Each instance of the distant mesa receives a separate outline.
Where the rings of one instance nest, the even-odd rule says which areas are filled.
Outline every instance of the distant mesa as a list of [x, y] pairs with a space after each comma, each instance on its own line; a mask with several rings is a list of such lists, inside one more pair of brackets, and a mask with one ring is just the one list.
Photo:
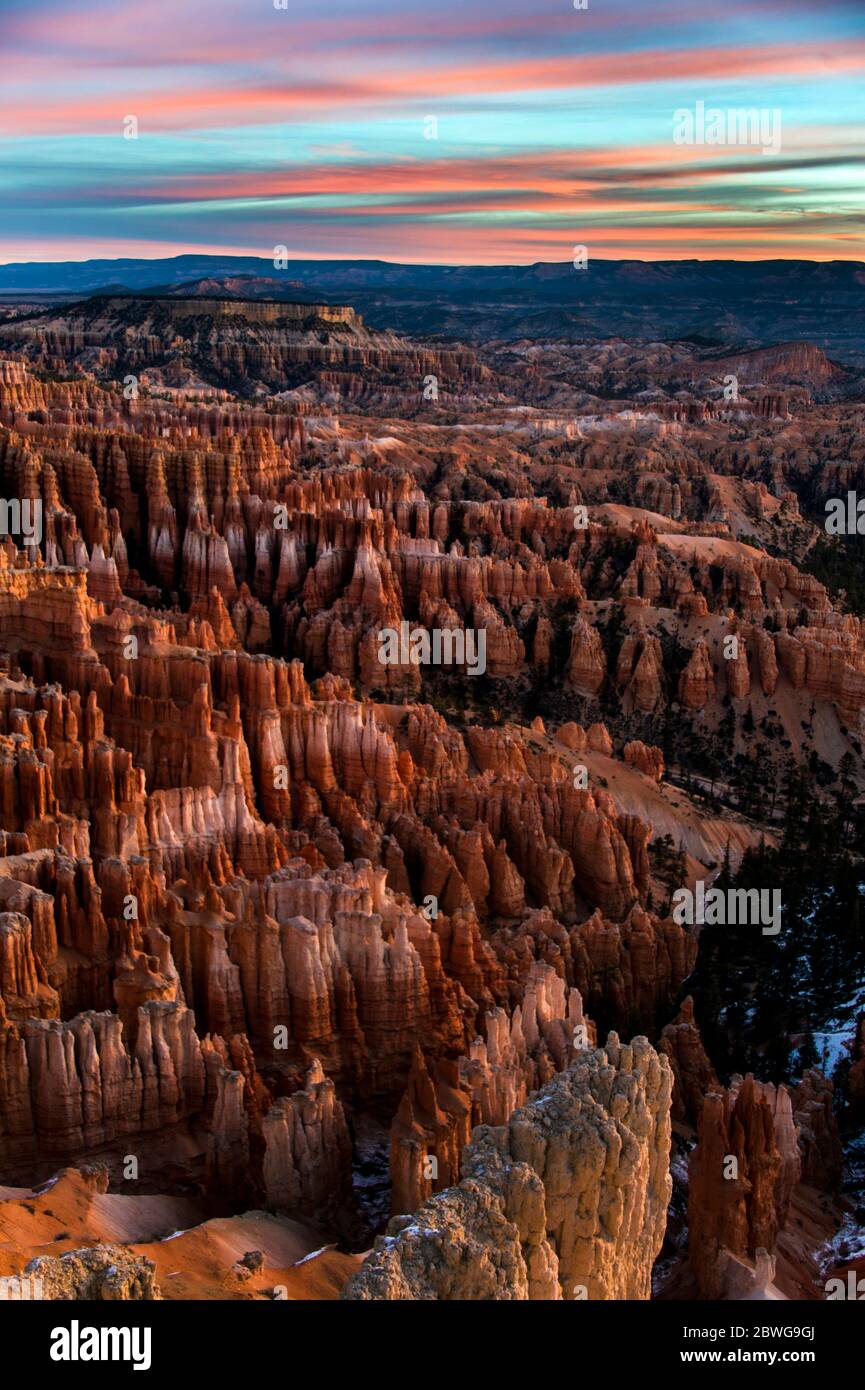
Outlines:
[[173, 322], [189, 317], [209, 317], [215, 319], [243, 319], [251, 323], [276, 324], [289, 323], [304, 327], [315, 320], [362, 329], [363, 321], [351, 306], [273, 299], [245, 298], [212, 294], [115, 294], [93, 296], [70, 310], [71, 315], [91, 316], [104, 308], [118, 312], [140, 310], [144, 313], [161, 310]]
[[437, 335], [477, 345], [496, 339], [607, 339], [617, 336], [649, 342], [678, 340], [734, 350], [804, 340], [818, 344], [831, 358], [862, 369], [865, 364], [860, 328], [865, 301], [865, 267], [854, 261], [769, 260], [750, 262], [723, 260], [643, 261], [591, 258], [586, 271], [576, 273], [570, 260], [528, 265], [409, 265], [372, 259], [290, 260], [283, 272], [276, 272], [272, 258], [194, 254], [162, 259], [132, 259], [0, 266], [0, 299], [64, 291], [79, 297], [122, 285], [130, 293], [161, 291], [182, 296], [202, 291], [243, 298], [308, 297], [315, 301], [349, 302], [375, 327], [411, 336]]

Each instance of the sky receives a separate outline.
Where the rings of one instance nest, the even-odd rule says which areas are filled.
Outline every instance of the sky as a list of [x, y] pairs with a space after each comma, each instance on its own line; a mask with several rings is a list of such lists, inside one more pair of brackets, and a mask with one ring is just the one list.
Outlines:
[[[589, 0], [583, 10], [567, 0], [77, 0], [0, 0], [0, 263], [207, 252], [307, 258], [372, 258], [423, 263], [523, 263], [570, 260], [579, 245], [592, 257], [865, 259], [865, 0]], [[745, 109], [760, 113], [761, 130], [728, 114]]]

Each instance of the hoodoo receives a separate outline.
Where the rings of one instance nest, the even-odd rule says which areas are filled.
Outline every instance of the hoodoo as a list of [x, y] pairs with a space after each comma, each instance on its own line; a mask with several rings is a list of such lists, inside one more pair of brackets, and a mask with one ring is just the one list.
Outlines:
[[[865, 713], [865, 614], [850, 554], [815, 521], [815, 499], [865, 488], [864, 410], [852, 371], [804, 345], [739, 346], [608, 336], [587, 347], [559, 335], [464, 342], [425, 331], [407, 290], [398, 315], [347, 288], [243, 276], [0, 309], [0, 693], [0, 1291], [43, 1287], [45, 1300], [815, 1301], [857, 1279], [861, 1220], [853, 1165], [865, 1113], [861, 916]], [[721, 368], [743, 378], [735, 411], [722, 394]]]

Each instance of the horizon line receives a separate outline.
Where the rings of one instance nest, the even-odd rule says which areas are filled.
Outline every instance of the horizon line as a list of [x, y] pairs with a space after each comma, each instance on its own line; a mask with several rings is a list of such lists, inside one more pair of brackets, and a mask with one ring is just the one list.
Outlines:
[[[865, 259], [858, 256], [712, 256], [694, 255], [649, 257], [635, 256], [614, 256], [599, 254], [589, 256], [589, 261], [650, 265], [675, 264], [739, 264], [743, 265], [789, 263], [821, 265], [844, 264], [857, 264], [865, 267]], [[479, 261], [396, 260], [383, 257], [299, 255], [287, 258], [289, 266], [296, 263], [370, 265], [464, 269], [530, 269], [535, 266], [567, 266], [573, 264], [570, 257], [559, 260], [506, 261], [499, 262]], [[22, 268], [48, 266], [84, 266], [102, 263], [122, 265], [143, 262], [159, 263], [186, 259], [253, 260], [272, 265], [272, 257], [241, 251], [220, 252], [207, 250], [178, 252], [168, 255], [95, 256], [79, 259], [0, 260], [0, 268]], [[275, 277], [285, 272], [273, 267]]]

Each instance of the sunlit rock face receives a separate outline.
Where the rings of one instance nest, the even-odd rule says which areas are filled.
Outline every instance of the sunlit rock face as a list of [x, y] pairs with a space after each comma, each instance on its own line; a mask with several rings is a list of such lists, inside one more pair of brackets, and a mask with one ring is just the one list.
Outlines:
[[425, 1203], [412, 1217], [395, 1217], [358, 1275], [349, 1281], [343, 1296], [348, 1299], [602, 1299], [644, 1299], [649, 1297], [652, 1266], [662, 1243], [671, 1188], [669, 1173], [671, 1072], [643, 1037], [626, 1046], [612, 1033], [604, 1049], [592, 1050], [551, 1081], [498, 1128], [480, 1127], [463, 1153], [463, 1180]]

